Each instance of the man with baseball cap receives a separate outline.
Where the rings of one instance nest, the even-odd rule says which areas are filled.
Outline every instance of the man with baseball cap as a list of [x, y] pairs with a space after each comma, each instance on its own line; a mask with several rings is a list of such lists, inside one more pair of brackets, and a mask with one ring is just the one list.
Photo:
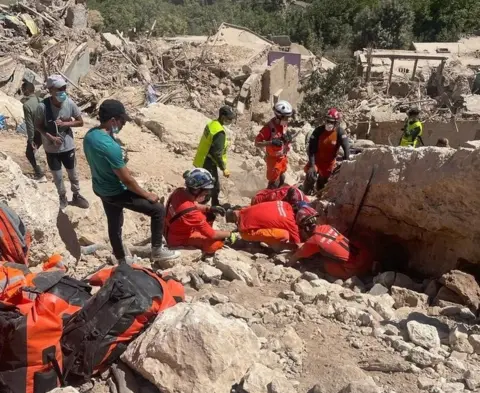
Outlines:
[[63, 180], [62, 164], [65, 167], [70, 181], [73, 194], [72, 204], [85, 209], [89, 207], [89, 203], [84, 197], [80, 195], [80, 186], [78, 176], [76, 169], [75, 148], [74, 138], [72, 128], [75, 127], [82, 127], [84, 123], [82, 118], [80, 109], [69, 97], [66, 92], [67, 84], [64, 78], [60, 75], [52, 75], [47, 79], [46, 86], [51, 96], [46, 98], [38, 105], [35, 116], [35, 127], [40, 133], [42, 137], [42, 141], [46, 154], [48, 166], [53, 176], [60, 200], [60, 208], [64, 210], [68, 205], [65, 186]]
[[84, 151], [91, 170], [94, 193], [101, 198], [107, 218], [109, 237], [115, 258], [120, 263], [128, 263], [122, 240], [122, 229], [124, 221], [123, 209], [128, 209], [151, 217], [151, 261], [163, 261], [178, 258], [181, 254], [169, 250], [162, 245], [162, 237], [164, 229], [165, 213], [165, 207], [159, 201], [159, 197], [154, 193], [146, 191], [140, 187], [126, 166], [122, 154], [121, 148], [113, 136], [119, 133], [127, 121], [131, 121], [122, 103], [115, 100], [104, 100], [99, 109], [99, 115], [100, 125], [88, 131], [84, 139]]
[[201, 137], [197, 152], [192, 165], [198, 168], [205, 168], [210, 172], [215, 181], [212, 191], [212, 206], [220, 206], [219, 198], [220, 186], [218, 168], [222, 171], [224, 176], [228, 178], [230, 176], [230, 172], [227, 167], [227, 155], [228, 141], [224, 126], [230, 125], [235, 118], [235, 114], [232, 108], [228, 106], [220, 107], [218, 119], [212, 121], [207, 124]]

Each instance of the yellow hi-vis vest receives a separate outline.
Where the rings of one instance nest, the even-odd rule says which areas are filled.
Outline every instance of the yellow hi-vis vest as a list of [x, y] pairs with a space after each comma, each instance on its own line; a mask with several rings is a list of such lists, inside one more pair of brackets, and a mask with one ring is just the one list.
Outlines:
[[[200, 140], [196, 155], [193, 162], [193, 165], [198, 168], [203, 166], [206, 159], [208, 156], [218, 167], [219, 165], [215, 160], [209, 153], [211, 145], [212, 145], [214, 136], [220, 132], [225, 132], [225, 130], [218, 120], [214, 120], [208, 123]], [[228, 144], [226, 136], [225, 139], [225, 143], [222, 158], [225, 168], [227, 164], [227, 150]]]
[[[417, 146], [419, 139], [418, 137], [422, 136], [423, 132], [423, 124], [419, 121], [414, 122], [416, 123], [410, 124], [409, 125], [408, 120], [406, 121], [404, 132], [400, 142], [400, 146], [411, 146], [415, 148]], [[413, 138], [413, 130], [414, 130], [419, 127], [420, 127], [420, 132], [415, 140]]]

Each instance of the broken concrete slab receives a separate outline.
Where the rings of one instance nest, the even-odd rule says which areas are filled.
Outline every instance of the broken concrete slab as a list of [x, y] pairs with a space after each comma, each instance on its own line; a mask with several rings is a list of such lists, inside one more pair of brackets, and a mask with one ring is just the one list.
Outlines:
[[65, 25], [73, 29], [83, 29], [87, 28], [88, 20], [88, 12], [86, 7], [82, 4], [77, 4], [72, 6], [67, 9], [67, 14], [65, 20]]

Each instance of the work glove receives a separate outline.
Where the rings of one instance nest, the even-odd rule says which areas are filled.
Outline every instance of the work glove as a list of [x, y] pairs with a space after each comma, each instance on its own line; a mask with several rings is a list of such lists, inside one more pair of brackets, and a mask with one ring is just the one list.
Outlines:
[[225, 240], [225, 243], [228, 245], [233, 245], [239, 238], [239, 237], [238, 233], [234, 232], [232, 232], [229, 237]]
[[271, 145], [278, 147], [282, 147], [283, 145], [283, 143], [281, 139], [275, 138], [276, 139], [272, 139], [271, 143], [273, 144]]
[[211, 208], [210, 206], [209, 212], [214, 214], [218, 214], [222, 216], [223, 218], [226, 214], [226, 210], [223, 207], [219, 206], [212, 206]]
[[231, 174], [229, 170], [227, 169], [226, 168], [223, 172], [223, 173], [226, 178], [230, 177], [230, 173]]

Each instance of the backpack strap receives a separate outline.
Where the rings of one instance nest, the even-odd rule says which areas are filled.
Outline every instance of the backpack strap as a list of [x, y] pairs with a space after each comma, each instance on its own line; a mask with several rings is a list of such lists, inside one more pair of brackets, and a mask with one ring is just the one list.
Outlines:
[[[168, 234], [170, 226], [176, 221], [185, 215], [198, 209], [194, 206], [185, 209], [179, 212], [178, 212], [166, 223], [164, 233], [165, 231], [165, 238], [168, 242]], [[167, 200], [166, 209], [167, 215], [171, 204], [171, 197]]]

